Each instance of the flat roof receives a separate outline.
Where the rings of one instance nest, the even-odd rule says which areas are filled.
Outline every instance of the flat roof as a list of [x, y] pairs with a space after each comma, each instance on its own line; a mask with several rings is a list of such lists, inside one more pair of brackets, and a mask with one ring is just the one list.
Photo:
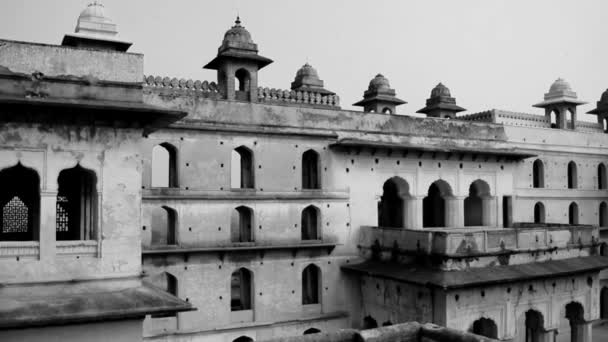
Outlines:
[[392, 262], [368, 261], [358, 264], [340, 266], [343, 270], [373, 277], [383, 278], [408, 283], [445, 289], [453, 289], [509, 283], [538, 279], [559, 277], [588, 272], [594, 272], [608, 267], [608, 257], [602, 256], [582, 257], [514, 265], [481, 267], [464, 270], [446, 271], [432, 268], [421, 264], [400, 264]]

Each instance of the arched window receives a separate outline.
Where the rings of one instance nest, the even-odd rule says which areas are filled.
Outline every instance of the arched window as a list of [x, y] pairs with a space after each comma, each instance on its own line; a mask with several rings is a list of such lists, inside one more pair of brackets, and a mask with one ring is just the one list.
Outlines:
[[237, 91], [249, 91], [250, 85], [250, 75], [248, 71], [244, 69], [240, 69], [236, 71], [235, 75], [236, 87], [235, 87]]
[[568, 163], [568, 188], [570, 189], [574, 189], [578, 187], [577, 182], [577, 166], [575, 162], [572, 161]]
[[569, 224], [578, 224], [579, 222], [579, 212], [578, 205], [574, 202], [572, 202], [569, 206]]
[[446, 227], [446, 212], [445, 197], [452, 197], [452, 190], [448, 183], [442, 180], [435, 181], [429, 188], [427, 196], [423, 200], [423, 227]]
[[64, 170], [59, 173], [58, 182], [59, 187], [57, 196], [56, 207], [56, 241], [69, 240], [92, 240], [96, 238], [97, 209], [97, 178], [94, 172], [83, 168], [79, 164], [73, 168]]
[[240, 146], [232, 151], [231, 166], [231, 187], [234, 188], [250, 189], [254, 188], [254, 174], [253, 153], [246, 146]]
[[484, 215], [486, 216], [490, 214], [484, 211], [484, 201], [489, 200], [491, 194], [489, 186], [484, 180], [476, 180], [469, 186], [469, 196], [464, 201], [464, 220], [465, 226], [484, 226]]
[[0, 241], [31, 241], [39, 239], [39, 229], [40, 181], [37, 172], [18, 163], [16, 166], [0, 170], [0, 205], [2, 218], [1, 219]]
[[585, 324], [584, 313], [583, 307], [580, 303], [576, 302], [571, 302], [566, 305], [566, 317], [570, 324], [570, 342], [579, 342], [586, 341], [584, 334], [584, 329], [583, 324]]
[[[162, 273], [144, 278], [144, 282], [170, 294], [174, 296], [178, 296], [178, 281], [176, 277], [171, 274], [167, 272], [162, 272]], [[173, 317], [177, 315], [174, 313], [169, 313], [165, 314], [161, 313], [162, 314], [153, 314], [152, 316], [153, 318], [168, 317]]]
[[301, 240], [320, 240], [319, 227], [319, 222], [320, 220], [319, 209], [311, 204], [302, 211], [301, 220]]
[[543, 318], [541, 314], [537, 311], [533, 310], [528, 310], [525, 314], [525, 342], [541, 342], [544, 334], [544, 327]]
[[314, 328], [310, 328], [306, 330], [305, 330], [303, 334], [304, 335], [320, 333], [321, 331], [318, 329]]
[[608, 227], [608, 206], [606, 202], [601, 202], [599, 208], [599, 226], [602, 227]]
[[472, 333], [494, 339], [497, 339], [497, 326], [495, 322], [491, 319], [485, 318], [480, 318], [474, 322], [470, 330]]
[[550, 113], [550, 124], [551, 128], [559, 128], [558, 125], [558, 116], [559, 114], [557, 110], [552, 110]]
[[320, 173], [319, 156], [317, 152], [313, 150], [308, 150], [302, 154], [302, 189], [320, 189]]
[[232, 273], [231, 278], [231, 311], [251, 310], [252, 306], [253, 280], [253, 276], [252, 272], [245, 268], [241, 268]]
[[533, 164], [533, 187], [536, 188], [544, 188], [544, 166], [543, 162], [539, 159], [537, 159]]
[[409, 186], [406, 181], [399, 177], [392, 177], [383, 184], [383, 194], [379, 203], [378, 204], [378, 225], [381, 227], [391, 227], [400, 228], [405, 227], [405, 220], [408, 213], [405, 213], [405, 201], [409, 196]]
[[320, 303], [321, 276], [321, 272], [319, 268], [315, 265], [311, 264], [304, 269], [302, 273], [302, 304], [306, 305], [311, 304], [316, 304]]
[[253, 223], [253, 211], [251, 208], [244, 206], [239, 206], [232, 211], [231, 220], [231, 242], [254, 242], [252, 229]]
[[385, 114], [392, 114], [392, 110], [390, 108], [386, 107], [384, 109], [383, 107], [382, 113]]
[[152, 168], [151, 172], [152, 176], [151, 183], [151, 187], [172, 187], [170, 188], [178, 187], [177, 170], [177, 149], [172, 145], [167, 142], [154, 146], [152, 153]]
[[537, 202], [534, 207], [534, 223], [545, 223], [545, 210], [544, 206], [541, 202]]
[[251, 338], [247, 336], [241, 336], [233, 340], [233, 342], [251, 342], [255, 341]]
[[374, 318], [370, 316], [365, 316], [363, 322], [363, 329], [373, 329], [378, 327], [378, 323], [377, 322]]
[[597, 174], [598, 185], [598, 189], [603, 190], [607, 189], [607, 181], [606, 168], [604, 164], [600, 163], [598, 166], [597, 170], [598, 176]]
[[151, 216], [151, 244], [154, 246], [158, 246], [173, 245], [177, 244], [176, 232], [177, 228], [177, 212], [173, 209], [167, 206], [163, 206], [152, 209]]

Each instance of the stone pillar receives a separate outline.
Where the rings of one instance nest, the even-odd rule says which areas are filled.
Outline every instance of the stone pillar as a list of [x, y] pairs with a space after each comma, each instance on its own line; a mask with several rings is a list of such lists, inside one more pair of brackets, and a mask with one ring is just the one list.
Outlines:
[[40, 202], [39, 231], [40, 253], [40, 260], [49, 260], [49, 258], [54, 258], [56, 251], [56, 206], [57, 192], [51, 191], [41, 192]]
[[574, 107], [570, 108], [572, 115], [572, 120], [570, 129], [575, 130], [577, 126], [577, 113], [575, 105]]
[[483, 196], [482, 199], [482, 226], [496, 226], [496, 222], [495, 218], [494, 211], [496, 200], [496, 198], [492, 196]]
[[464, 196], [454, 196], [445, 198], [445, 227], [464, 227]]
[[555, 342], [556, 330], [547, 330], [546, 332], [542, 333], [542, 335], [540, 337], [539, 342]]
[[423, 229], [423, 220], [422, 222], [423, 214], [423, 205], [422, 207], [424, 197], [420, 196], [412, 196], [404, 199], [404, 206], [403, 211], [405, 216], [404, 223], [405, 228], [412, 229]]
[[559, 114], [557, 118], [557, 124], [558, 128], [565, 129], [569, 128], [568, 127], [567, 124], [567, 109], [565, 108], [559, 108], [558, 110]]

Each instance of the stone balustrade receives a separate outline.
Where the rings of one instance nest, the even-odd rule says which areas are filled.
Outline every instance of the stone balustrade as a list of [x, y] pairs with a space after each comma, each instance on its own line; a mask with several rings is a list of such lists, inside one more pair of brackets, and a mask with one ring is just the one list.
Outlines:
[[154, 91], [179, 95], [191, 95], [207, 97], [215, 97], [219, 96], [219, 92], [218, 85], [214, 82], [202, 81], [198, 80], [194, 81], [190, 79], [189, 80], [173, 78], [147, 75], [149, 76], [144, 76], [144, 91]]
[[433, 228], [417, 229], [370, 227], [361, 227], [359, 246], [373, 249], [378, 247], [384, 250], [397, 249], [403, 252], [431, 255], [439, 255], [448, 257], [479, 256], [497, 254], [504, 252], [528, 252], [561, 249], [589, 247], [599, 245], [599, 231], [597, 227], [576, 225], [542, 224], [517, 224], [515, 228], [468, 227], [464, 228]]
[[[508, 111], [504, 110], [493, 109], [487, 111], [465, 115], [458, 116], [457, 119], [466, 121], [489, 122], [508, 125], [511, 126], [528, 127], [539, 128], [551, 128], [551, 122], [545, 115], [541, 115]], [[603, 132], [603, 128], [599, 123], [589, 122], [577, 120], [577, 131], [586, 132]], [[567, 126], [570, 127], [570, 121], [567, 121]]]
[[339, 108], [339, 96], [335, 95], [323, 95], [319, 93], [302, 91], [284, 90], [272, 88], [260, 87], [258, 89], [258, 102], [283, 103], [288, 104], [309, 105], [323, 107]]

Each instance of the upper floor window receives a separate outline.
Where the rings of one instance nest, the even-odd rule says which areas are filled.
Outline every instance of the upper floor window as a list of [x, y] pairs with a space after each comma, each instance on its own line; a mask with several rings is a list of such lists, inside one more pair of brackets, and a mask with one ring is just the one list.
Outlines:
[[320, 235], [318, 231], [319, 229], [319, 209], [311, 204], [302, 211], [301, 220], [301, 240], [318, 240]]
[[534, 207], [534, 223], [545, 223], [545, 209], [544, 205], [540, 202], [537, 202]]
[[31, 241], [39, 239], [39, 222], [40, 190], [40, 181], [37, 172], [18, 163], [17, 165], [0, 171], [0, 198], [1, 218], [0, 241]]
[[570, 189], [574, 189], [578, 187], [577, 180], [577, 167], [576, 162], [572, 161], [568, 163], [568, 188]]
[[254, 242], [252, 229], [253, 223], [253, 210], [245, 206], [239, 206], [232, 211], [231, 220], [231, 242]]
[[177, 212], [173, 209], [166, 206], [153, 208], [151, 216], [151, 224], [152, 228], [151, 233], [151, 244], [154, 246], [158, 246], [173, 245], [177, 244], [176, 229], [177, 231]]
[[598, 166], [597, 171], [598, 175], [597, 176], [598, 185], [598, 189], [607, 189], [607, 179], [606, 168], [604, 164], [600, 163]]
[[320, 303], [321, 276], [321, 272], [319, 268], [314, 264], [310, 264], [303, 270], [302, 275], [302, 304], [306, 305], [311, 304], [316, 304]]
[[58, 182], [59, 189], [58, 190], [56, 206], [56, 241], [69, 240], [93, 240], [96, 238], [97, 208], [97, 178], [94, 172], [78, 165], [70, 169], [63, 170], [59, 173]]
[[252, 298], [253, 288], [252, 284], [253, 280], [253, 276], [252, 272], [245, 268], [241, 268], [232, 273], [231, 278], [231, 311], [252, 310]]
[[304, 152], [302, 156], [302, 189], [320, 189], [319, 164], [319, 156], [317, 152], [313, 150], [309, 150]]
[[153, 187], [169, 187], [171, 188], [178, 187], [177, 170], [177, 149], [172, 145], [167, 142], [154, 146], [152, 153], [152, 168], [151, 172], [152, 176], [151, 185]]
[[578, 205], [574, 202], [572, 202], [569, 207], [569, 224], [578, 224], [579, 222], [579, 212]]
[[231, 187], [234, 188], [250, 189], [254, 188], [254, 171], [253, 154], [251, 150], [244, 146], [240, 146], [232, 151], [231, 162]]
[[533, 187], [536, 188], [544, 188], [544, 166], [543, 162], [539, 159], [537, 159], [533, 164]]

